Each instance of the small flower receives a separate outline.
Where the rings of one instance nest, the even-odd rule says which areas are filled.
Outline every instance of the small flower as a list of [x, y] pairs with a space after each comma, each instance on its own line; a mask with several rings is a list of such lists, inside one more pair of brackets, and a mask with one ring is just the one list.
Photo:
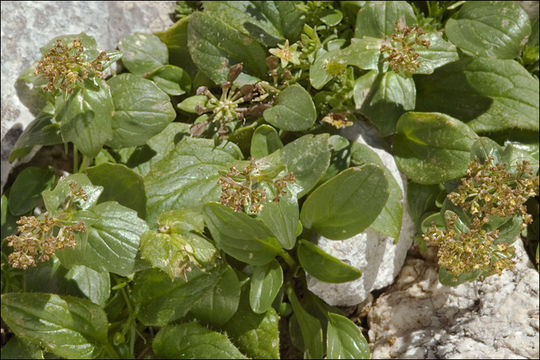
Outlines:
[[402, 72], [413, 73], [421, 66], [418, 60], [419, 55], [414, 48], [420, 46], [429, 48], [430, 44], [429, 40], [419, 38], [425, 34], [422, 28], [415, 26], [407, 26], [403, 16], [396, 21], [393, 34], [390, 40], [388, 37], [380, 48], [380, 52], [383, 56], [382, 62], [388, 62], [391, 69], [397, 73]]
[[104, 50], [95, 59], [90, 62], [84, 61], [84, 48], [80, 40], [75, 40], [70, 44], [63, 44], [61, 40], [57, 40], [57, 44], [44, 55], [36, 67], [35, 74], [49, 81], [43, 90], [53, 92], [59, 89], [60, 90], [68, 93], [72, 93], [79, 83], [92, 76], [103, 78], [102, 67], [102, 62], [110, 60], [106, 55]]
[[259, 183], [263, 181], [272, 184], [275, 196], [272, 201], [279, 202], [282, 196], [286, 194], [287, 183], [291, 183], [295, 181], [294, 175], [290, 173], [280, 178], [274, 179], [265, 178], [260, 172], [259, 165], [253, 157], [247, 166], [241, 172], [233, 165], [226, 174], [221, 176], [218, 180], [218, 184], [222, 186], [221, 203], [232, 208], [237, 212], [241, 212], [245, 210], [249, 213], [259, 213], [263, 208], [267, 195], [265, 190], [259, 187]]
[[288, 64], [290, 62], [296, 65], [300, 65], [300, 58], [299, 60], [300, 53], [296, 51], [298, 47], [296, 43], [290, 46], [289, 46], [288, 38], [283, 45], [278, 44], [278, 48], [269, 49], [269, 52], [273, 55], [277, 57], [281, 60], [281, 65], [284, 69]]
[[338, 129], [351, 126], [354, 125], [352, 121], [347, 120], [346, 113], [330, 113], [321, 120], [322, 121], [327, 123], [333, 126]]
[[327, 59], [326, 58], [323, 65], [323, 69], [325, 69], [328, 74], [334, 77], [344, 74], [346, 71], [347, 65], [343, 60]]

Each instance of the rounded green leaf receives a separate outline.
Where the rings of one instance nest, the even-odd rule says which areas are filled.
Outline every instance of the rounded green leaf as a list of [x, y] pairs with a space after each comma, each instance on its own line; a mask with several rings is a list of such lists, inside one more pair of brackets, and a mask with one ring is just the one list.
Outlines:
[[105, 163], [100, 165], [89, 168], [85, 170], [86, 174], [94, 185], [103, 186], [103, 192], [100, 197], [99, 202], [112, 201], [116, 201], [120, 204], [136, 211], [139, 217], [143, 219], [146, 217], [146, 195], [144, 187], [143, 178], [135, 172], [122, 164]]
[[279, 202], [269, 201], [265, 204], [258, 217], [268, 228], [274, 235], [282, 246], [284, 248], [288, 250], [294, 247], [296, 240], [296, 232], [298, 227], [299, 211], [298, 201], [295, 195], [289, 190], [287, 190], [286, 194], [280, 198]]
[[445, 32], [449, 40], [461, 49], [472, 55], [492, 57], [503, 59], [513, 59], [520, 55], [523, 40], [531, 33], [531, 25], [527, 13], [517, 2], [473, 1], [463, 5], [455, 18], [451, 18], [446, 22]]
[[417, 95], [416, 111], [439, 112], [449, 115], [467, 123], [476, 133], [504, 132], [506, 140], [509, 132], [515, 129], [529, 130], [539, 132], [539, 81], [516, 61], [482, 57], [467, 57], [438, 69], [430, 76], [415, 76]]
[[339, 51], [334, 57], [335, 60], [342, 61], [346, 64], [355, 66], [365, 70], [378, 70], [379, 66], [379, 60], [381, 56], [380, 48], [383, 43], [382, 39], [370, 37], [365, 37], [361, 39], [355, 38], [351, 39], [351, 45]]
[[276, 130], [271, 126], [264, 124], [258, 127], [253, 134], [251, 140], [251, 146], [250, 148], [251, 156], [256, 158], [260, 158], [270, 154], [277, 150], [281, 149], [284, 146]]
[[222, 276], [213, 289], [207, 292], [201, 299], [191, 310], [191, 311], [198, 319], [215, 326], [220, 327], [227, 323], [236, 312], [239, 304], [241, 291], [240, 283], [236, 274], [231, 266], [228, 264], [226, 269]]
[[280, 252], [281, 248], [278, 242], [270, 231], [261, 221], [252, 218], [244, 213], [237, 213], [232, 209], [217, 203], [207, 203], [203, 208], [203, 212], [206, 224], [210, 231], [217, 246], [229, 255], [243, 262], [253, 265], [263, 265], [269, 263]]
[[114, 114], [112, 118], [112, 123], [113, 135], [111, 140], [106, 144], [114, 148], [126, 147], [145, 144], [148, 139], [162, 131], [176, 117], [176, 113], [170, 101], [169, 96], [165, 93], [152, 81], [130, 74], [122, 74], [109, 79], [108, 84], [110, 85], [112, 96], [114, 103]]
[[397, 20], [403, 15], [408, 26], [416, 23], [416, 18], [412, 7], [407, 2], [399, 1], [369, 1], [359, 10], [356, 18], [355, 37], [360, 39], [365, 36], [382, 39], [386, 36], [391, 36], [394, 31], [394, 26]]
[[316, 89], [320, 90], [327, 83], [332, 79], [332, 75], [331, 75], [326, 71], [325, 66], [328, 61], [332, 60], [332, 57], [339, 53], [339, 50], [335, 50], [330, 52], [326, 52], [323, 48], [317, 53], [318, 55], [315, 60], [311, 65], [309, 71], [309, 76], [311, 85]]
[[159, 88], [169, 95], [176, 96], [183, 95], [191, 89], [191, 80], [187, 72], [185, 72], [182, 68], [172, 65], [165, 65], [152, 72], [148, 77], [157, 84]]
[[64, 211], [63, 208], [68, 198], [71, 197], [71, 191], [69, 185], [70, 182], [75, 182], [77, 186], [82, 188], [88, 197], [86, 200], [78, 198], [73, 201], [73, 208], [76, 209], [87, 210], [96, 204], [103, 190], [102, 186], [93, 185], [87, 176], [81, 173], [72, 174], [64, 178], [60, 179], [55, 188], [51, 190], [47, 189], [42, 192], [43, 201], [48, 212], [53, 216], [57, 216]]
[[163, 327], [156, 335], [152, 344], [152, 348], [157, 357], [161, 358], [192, 359], [244, 359], [246, 358], [231, 342], [226, 335], [211, 330], [194, 322], [189, 322], [178, 325]]
[[351, 320], [341, 315], [334, 313], [328, 313], [327, 344], [327, 357], [331, 359], [370, 359], [370, 352], [368, 343], [364, 337], [359, 327], [354, 324]]
[[136, 75], [143, 75], [154, 71], [168, 63], [168, 50], [166, 45], [156, 36], [152, 34], [140, 33], [133, 33], [126, 36], [120, 41], [118, 47], [123, 54], [122, 62], [129, 71]]
[[111, 90], [105, 81], [99, 79], [99, 87], [96, 88], [88, 86], [80, 89], [68, 97], [66, 101], [60, 101], [61, 97], [57, 98], [55, 114], [56, 119], [60, 124], [60, 129], [62, 136], [64, 142], [73, 142], [80, 152], [89, 157], [95, 157], [99, 152], [104, 144], [111, 139], [112, 133], [111, 124], [114, 107], [111, 94]]
[[347, 264], [327, 253], [311, 242], [301, 239], [298, 246], [297, 251], [298, 260], [302, 266], [309, 274], [322, 281], [330, 283], [341, 283], [356, 280], [362, 275], [361, 271]]
[[9, 210], [12, 215], [19, 216], [28, 213], [43, 202], [41, 192], [51, 187], [54, 180], [54, 172], [49, 169], [44, 169], [32, 166], [30, 166], [22, 171], [17, 177], [10, 189], [8, 198]]
[[394, 141], [394, 154], [397, 165], [411, 180], [421, 184], [435, 184], [463, 176], [469, 162], [471, 146], [478, 137], [466, 124], [447, 115], [438, 113], [430, 113], [408, 112], [401, 116], [397, 125], [397, 134]]
[[303, 131], [309, 129], [314, 123], [317, 117], [315, 106], [309, 93], [298, 84], [294, 84], [281, 91], [272, 107], [263, 113], [264, 119], [269, 123], [282, 130], [289, 131]]
[[261, 266], [255, 266], [251, 278], [249, 297], [251, 309], [258, 314], [263, 314], [270, 308], [283, 283], [283, 272], [280, 264], [274, 259], [268, 264]]
[[306, 194], [316, 185], [319, 180], [325, 173], [329, 165], [331, 155], [328, 144], [329, 134], [313, 135], [309, 134], [301, 137], [283, 147], [281, 151], [281, 160], [287, 167], [288, 171], [292, 172], [295, 176], [296, 184], [300, 185], [302, 189], [298, 195], [299, 198]]
[[137, 317], [145, 326], [164, 326], [171, 322], [182, 318], [193, 308], [198, 301], [210, 291], [217, 283], [221, 277], [222, 271], [213, 271], [209, 273], [204, 273], [194, 266], [191, 272], [187, 272], [187, 283], [181, 277], [171, 281], [169, 276], [163, 271], [156, 269], [151, 269], [137, 272], [135, 276], [132, 294], [133, 299], [137, 308]]
[[64, 358], [95, 358], [103, 356], [103, 348], [107, 341], [108, 322], [105, 312], [97, 305], [87, 300], [69, 296], [59, 296], [54, 294], [34, 293], [11, 293], [1, 295], [1, 309], [2, 319], [17, 336], [28, 341], [44, 346], [47, 351]]
[[365, 230], [377, 218], [384, 206], [389, 196], [388, 185], [383, 170], [375, 165], [368, 164], [360, 167], [355, 167], [347, 169], [315, 189], [308, 197], [302, 207], [300, 217], [304, 227], [315, 230], [328, 239], [337, 240], [347, 239]]
[[94, 303], [98, 305], [104, 306], [110, 295], [110, 276], [108, 272], [99, 272], [82, 265], [76, 265], [70, 269], [66, 275], [66, 279], [73, 279], [83, 294]]
[[24, 156], [29, 153], [34, 146], [39, 145], [52, 145], [59, 144], [63, 142], [60, 131], [60, 126], [52, 121], [53, 118], [51, 114], [41, 113], [29, 124], [27, 126], [22, 133], [13, 147], [9, 156], [9, 161], [12, 162], [16, 159]]

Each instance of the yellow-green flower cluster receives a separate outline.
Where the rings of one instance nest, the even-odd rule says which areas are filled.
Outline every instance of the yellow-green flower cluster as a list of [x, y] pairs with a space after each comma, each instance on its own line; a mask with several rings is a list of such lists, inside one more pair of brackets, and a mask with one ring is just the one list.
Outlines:
[[514, 216], [520, 214], [522, 218], [522, 229], [532, 221], [532, 217], [526, 213], [525, 203], [528, 197], [533, 197], [538, 193], [539, 177], [534, 175], [526, 160], [516, 166], [515, 171], [509, 171], [507, 164], [495, 164], [493, 158], [488, 158], [482, 164], [476, 159], [469, 164], [466, 172], [467, 176], [461, 179], [461, 184], [456, 191], [447, 195], [448, 199], [455, 205], [460, 207], [473, 216], [467, 232], [457, 231], [454, 223], [458, 220], [456, 213], [446, 217], [447, 229], [443, 231], [437, 228], [433, 222], [423, 236], [424, 240], [438, 247], [438, 265], [443, 266], [457, 278], [459, 274], [480, 270], [489, 275], [496, 273], [501, 274], [504, 269], [512, 269], [514, 265], [513, 257], [516, 249], [508, 243], [495, 241], [499, 236], [499, 230], [486, 231], [485, 226], [489, 221], [489, 217], [494, 215], [503, 218]]
[[46, 53], [39, 62], [34, 74], [40, 76], [49, 81], [43, 90], [53, 92], [59, 89], [68, 93], [72, 93], [76, 87], [77, 83], [81, 82], [91, 76], [104, 77], [102, 71], [102, 62], [109, 60], [104, 50], [95, 59], [90, 62], [84, 61], [84, 48], [80, 40], [74, 40], [71, 44], [64, 45], [61, 40], [57, 40], [57, 44]]
[[418, 60], [419, 54], [415, 51], [414, 46], [422, 46], [428, 49], [430, 44], [429, 40], [420, 38], [425, 33], [422, 28], [415, 26], [406, 26], [404, 17], [400, 17], [395, 23], [394, 32], [391, 39], [386, 38], [384, 44], [380, 46], [380, 51], [383, 56], [382, 62], [388, 62], [391, 69], [397, 73], [404, 72], [413, 73], [421, 66]]
[[[222, 186], [221, 203], [232, 208], [237, 212], [241, 212], [244, 210], [251, 213], [258, 213], [263, 209], [267, 194], [266, 191], [258, 186], [261, 181], [262, 176], [258, 168], [256, 160], [252, 158], [250, 162], [245, 168], [240, 171], [233, 165], [226, 174], [221, 176], [218, 180], [218, 184]], [[275, 194], [273, 201], [277, 203], [286, 192], [287, 183], [291, 183], [295, 181], [294, 175], [290, 173], [285, 176], [270, 181]]]

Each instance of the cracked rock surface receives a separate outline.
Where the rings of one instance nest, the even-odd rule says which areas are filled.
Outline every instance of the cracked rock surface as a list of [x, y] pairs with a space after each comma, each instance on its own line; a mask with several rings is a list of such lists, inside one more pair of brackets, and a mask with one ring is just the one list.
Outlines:
[[1, 182], [3, 187], [12, 166], [7, 160], [13, 146], [25, 127], [31, 122], [44, 104], [40, 97], [25, 91], [25, 87], [16, 81], [19, 75], [34, 61], [38, 60], [41, 56], [39, 49], [54, 37], [65, 34], [77, 34], [83, 31], [95, 38], [99, 49], [115, 49], [120, 39], [131, 32], [154, 32], [164, 30], [174, 23], [171, 16], [174, 12], [175, 1], [138, 2], [134, 1], [112, 1], [108, 2], [96, 1], [34, 1], [30, 2], [8, 1], [2, 3], [1, 12], [1, 78], [1, 136], [2, 140], [1, 155]]
[[488, 277], [483, 281], [468, 282], [455, 287], [445, 287], [438, 282], [438, 270], [435, 256], [430, 256], [426, 259], [409, 256], [396, 282], [382, 295], [376, 300], [368, 316], [369, 328], [369, 338], [372, 349], [372, 358], [539, 358], [539, 274], [531, 263], [520, 239], [515, 242], [517, 264], [512, 271], [506, 270], [501, 276], [495, 275]]

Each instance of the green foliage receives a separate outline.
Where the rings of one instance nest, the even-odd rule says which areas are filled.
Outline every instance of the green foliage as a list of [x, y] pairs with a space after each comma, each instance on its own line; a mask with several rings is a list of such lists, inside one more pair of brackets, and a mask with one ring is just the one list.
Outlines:
[[[62, 144], [72, 166], [34, 162], [9, 179], [2, 195], [2, 317], [9, 340], [2, 348], [2, 358], [279, 358], [290, 343], [307, 358], [369, 358], [369, 346], [358, 325], [308, 291], [306, 276], [334, 284], [357, 280], [363, 273], [308, 241], [321, 236], [340, 242], [370, 229], [398, 241], [406, 207], [420, 234], [419, 247], [438, 246], [440, 284], [453, 286], [511, 268], [513, 244], [521, 233], [527, 240], [527, 250], [538, 259], [538, 19], [530, 21], [516, 2], [291, 1], [177, 2], [177, 22], [163, 32], [128, 34], [114, 50], [99, 51], [95, 39], [83, 33], [58, 36], [40, 49], [43, 56], [22, 73], [18, 80], [41, 97], [42, 109], [22, 133], [9, 155], [10, 162], [24, 157], [36, 147]], [[377, 149], [355, 140], [361, 120], [382, 138]], [[391, 155], [407, 180], [393, 175], [386, 161]], [[120, 73], [105, 70], [121, 59]], [[407, 193], [398, 185], [406, 181]]]

